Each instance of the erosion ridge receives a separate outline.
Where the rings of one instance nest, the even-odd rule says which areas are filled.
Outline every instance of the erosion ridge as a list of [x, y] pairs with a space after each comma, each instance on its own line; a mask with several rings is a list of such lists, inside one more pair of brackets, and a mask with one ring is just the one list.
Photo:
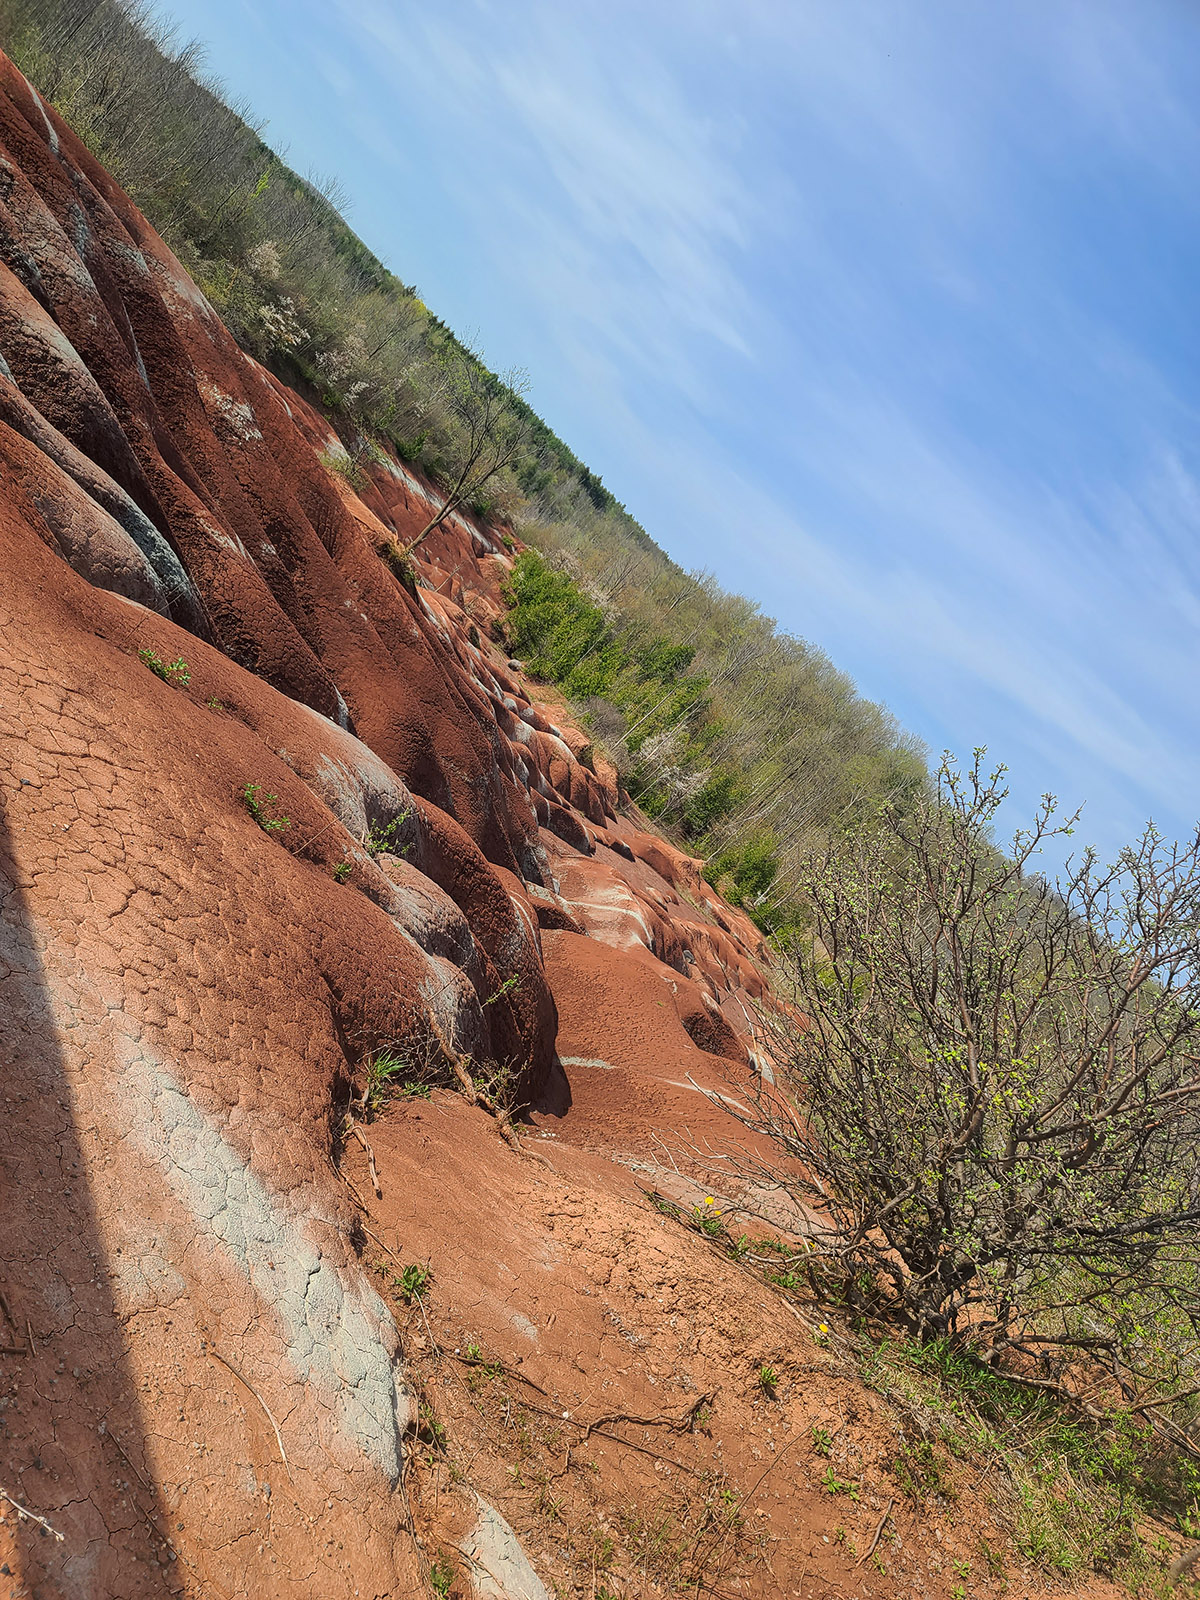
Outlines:
[[[483, 1596], [673, 1592], [702, 1578], [721, 1594], [947, 1595], [997, 1513], [964, 1485], [957, 1507], [907, 1504], [886, 1475], [898, 1443], [894, 1418], [796, 1308], [647, 1198], [655, 1191], [690, 1215], [744, 1131], [711, 1095], [736, 1100], [756, 1071], [750, 1022], [770, 968], [758, 931], [700, 878], [699, 865], [645, 827], [566, 710], [527, 681], [494, 640], [510, 556], [495, 530], [455, 514], [422, 544], [411, 584], [380, 553], [421, 531], [434, 491], [395, 460], [339, 472], [340, 441], [317, 411], [244, 354], [159, 236], [12, 64], [0, 57], [0, 728], [0, 1015], [5, 1129], [0, 1217], [0, 1596], [409, 1596], [437, 1581]], [[348, 1139], [344, 1121], [382, 1050], [421, 1073], [515, 1084], [530, 1113], [516, 1133], [455, 1086], [394, 1099]], [[426, 1293], [404, 1289], [404, 1264], [430, 1269]], [[863, 1555], [887, 1522], [886, 1563]], [[770, 1224], [770, 1195], [739, 1197]], [[814, 1455], [814, 1427], [838, 1443]]]

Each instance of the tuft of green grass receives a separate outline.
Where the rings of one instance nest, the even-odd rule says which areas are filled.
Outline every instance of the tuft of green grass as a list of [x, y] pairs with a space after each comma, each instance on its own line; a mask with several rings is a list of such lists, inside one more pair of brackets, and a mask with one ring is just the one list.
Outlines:
[[[381, 1049], [366, 1061], [366, 1088], [363, 1101], [366, 1109], [373, 1113], [381, 1109], [397, 1088], [397, 1081], [402, 1073], [412, 1069], [406, 1057], [395, 1051]], [[407, 1080], [404, 1084], [405, 1091], [409, 1087]]]
[[776, 1398], [776, 1393], [779, 1380], [777, 1371], [769, 1365], [762, 1365], [758, 1374], [758, 1385], [767, 1397], [772, 1399]]
[[845, 1495], [855, 1502], [859, 1500], [859, 1487], [854, 1481], [842, 1479], [837, 1475], [832, 1466], [828, 1466], [820, 1478], [821, 1485], [829, 1495]]
[[346, 883], [353, 871], [353, 862], [344, 859], [342, 862], [336, 864], [333, 868], [333, 875], [336, 881], [340, 884]]
[[181, 657], [170, 663], [166, 662], [151, 648], [141, 648], [138, 652], [138, 659], [162, 680], [176, 687], [186, 688], [190, 682], [191, 676], [190, 670], [185, 660]]
[[341, 477], [358, 493], [367, 487], [367, 476], [356, 457], [343, 450], [330, 449], [319, 453], [318, 458], [326, 470]]
[[402, 586], [411, 592], [415, 592], [417, 585], [416, 570], [411, 557], [407, 556], [395, 540], [387, 538], [378, 546], [378, 553]]
[[405, 1266], [400, 1276], [394, 1279], [394, 1284], [406, 1304], [411, 1304], [414, 1299], [423, 1296], [432, 1278], [431, 1268], [426, 1264], [413, 1263]]
[[278, 802], [277, 796], [272, 793], [262, 794], [262, 785], [255, 783], [247, 783], [243, 789], [241, 797], [250, 815], [260, 828], [269, 835], [281, 833], [291, 825], [290, 820], [287, 816], [274, 813]]
[[[922, 1433], [918, 1442], [905, 1441], [892, 1464], [893, 1475], [904, 1493], [918, 1501], [929, 1495], [954, 1498], [945, 1451], [988, 1469], [1001, 1513], [1013, 1532], [1014, 1545], [1026, 1559], [1059, 1578], [1078, 1578], [1093, 1570], [1134, 1590], [1157, 1593], [1174, 1547], [1162, 1530], [1187, 1533], [1188, 1514], [1200, 1503], [1200, 1476], [1157, 1441], [1151, 1430], [1118, 1409], [1096, 1420], [1085, 1416], [1048, 1391], [1034, 1390], [997, 1371], [964, 1345], [943, 1339], [924, 1345], [884, 1340], [870, 1351], [859, 1368], [866, 1383], [886, 1396]], [[991, 1577], [1004, 1575], [1001, 1553], [980, 1540], [980, 1553]]]
[[945, 1465], [929, 1440], [923, 1438], [914, 1442], [902, 1444], [892, 1465], [892, 1473], [903, 1493], [917, 1503], [923, 1503], [928, 1494], [934, 1494], [945, 1500], [957, 1499], [957, 1493], [947, 1477]]

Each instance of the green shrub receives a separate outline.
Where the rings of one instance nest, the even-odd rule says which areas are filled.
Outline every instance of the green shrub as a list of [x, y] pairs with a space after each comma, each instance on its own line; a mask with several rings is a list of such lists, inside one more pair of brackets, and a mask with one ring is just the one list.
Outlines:
[[250, 815], [260, 828], [270, 835], [276, 835], [286, 830], [291, 824], [288, 816], [276, 814], [274, 809], [278, 803], [277, 796], [272, 793], [262, 794], [262, 785], [255, 783], [247, 783], [242, 791], [242, 799]]
[[186, 661], [181, 657], [170, 663], [165, 662], [156, 652], [148, 648], [143, 648], [138, 651], [139, 660], [163, 681], [177, 687], [186, 688], [190, 682], [191, 674]]

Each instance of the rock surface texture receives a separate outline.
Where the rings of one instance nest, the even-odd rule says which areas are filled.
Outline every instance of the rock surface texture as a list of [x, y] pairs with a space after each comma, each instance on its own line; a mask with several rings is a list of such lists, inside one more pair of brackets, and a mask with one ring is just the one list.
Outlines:
[[[422, 527], [433, 492], [398, 464], [374, 465], [360, 493], [324, 465], [342, 449], [324, 419], [245, 354], [147, 221], [14, 68], [0, 57], [0, 1491], [0, 1597], [399, 1597], [442, 1591], [515, 1599], [603, 1592], [611, 1569], [611, 1594], [678, 1593], [702, 1579], [723, 1594], [951, 1594], [953, 1552], [977, 1536], [896, 1506], [884, 1576], [827, 1536], [844, 1522], [863, 1550], [885, 1504], [893, 1425], [778, 1294], [649, 1203], [647, 1190], [700, 1205], [741, 1129], [708, 1094], [737, 1098], [755, 1069], [747, 1045], [767, 963], [756, 930], [620, 802], [614, 773], [489, 640], [510, 558], [493, 532], [455, 516], [422, 546], [418, 586], [402, 585], [379, 552]], [[367, 1067], [383, 1052], [447, 1086], [367, 1109]], [[833, 1506], [810, 1445], [814, 1425], [836, 1429], [861, 1496]], [[533, 1112], [515, 1132], [477, 1099], [470, 1078], [516, 1086]], [[424, 1293], [402, 1286], [404, 1263], [431, 1269]], [[769, 1397], [755, 1375], [769, 1361], [781, 1380]]]

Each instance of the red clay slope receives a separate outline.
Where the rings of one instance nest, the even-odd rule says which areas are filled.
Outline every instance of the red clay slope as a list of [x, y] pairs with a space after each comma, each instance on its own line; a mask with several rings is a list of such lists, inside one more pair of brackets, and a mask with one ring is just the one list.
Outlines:
[[[508, 558], [487, 530], [455, 517], [423, 549], [422, 588], [406, 590], [378, 554], [423, 524], [430, 492], [396, 464], [377, 468], [360, 496], [319, 459], [340, 448], [324, 421], [246, 356], [146, 220], [8, 62], [0, 58], [0, 1034], [4, 1118], [0, 1150], [0, 1596], [408, 1596], [425, 1592], [429, 1560], [445, 1560], [460, 1594], [662, 1593], [682, 1581], [645, 1529], [688, 1528], [712, 1511], [685, 1560], [726, 1594], [949, 1594], [950, 1552], [974, 1537], [895, 1510], [887, 1573], [857, 1568], [827, 1530], [840, 1516], [863, 1546], [885, 1503], [890, 1424], [778, 1296], [648, 1206], [650, 1183], [690, 1204], [738, 1129], [702, 1091], [737, 1095], [754, 1069], [745, 1044], [763, 956], [753, 927], [714, 896], [689, 860], [618, 813], [614, 774], [487, 640]], [[386, 1048], [419, 1070], [453, 1060], [518, 1080], [536, 1111], [509, 1144], [483, 1110], [447, 1091], [394, 1104], [360, 1141], [343, 1148], [343, 1120], [372, 1056]], [[863, 1495], [831, 1512], [810, 1433], [837, 1414]], [[483, 1392], [451, 1352], [477, 1341], [498, 1357]], [[427, 1294], [406, 1305], [398, 1268], [424, 1259], [433, 1269]], [[781, 1372], [778, 1398], [764, 1396], [754, 1374], [768, 1360]], [[163, 681], [147, 659], [187, 665]], [[589, 1439], [587, 1420], [623, 1416]]]

